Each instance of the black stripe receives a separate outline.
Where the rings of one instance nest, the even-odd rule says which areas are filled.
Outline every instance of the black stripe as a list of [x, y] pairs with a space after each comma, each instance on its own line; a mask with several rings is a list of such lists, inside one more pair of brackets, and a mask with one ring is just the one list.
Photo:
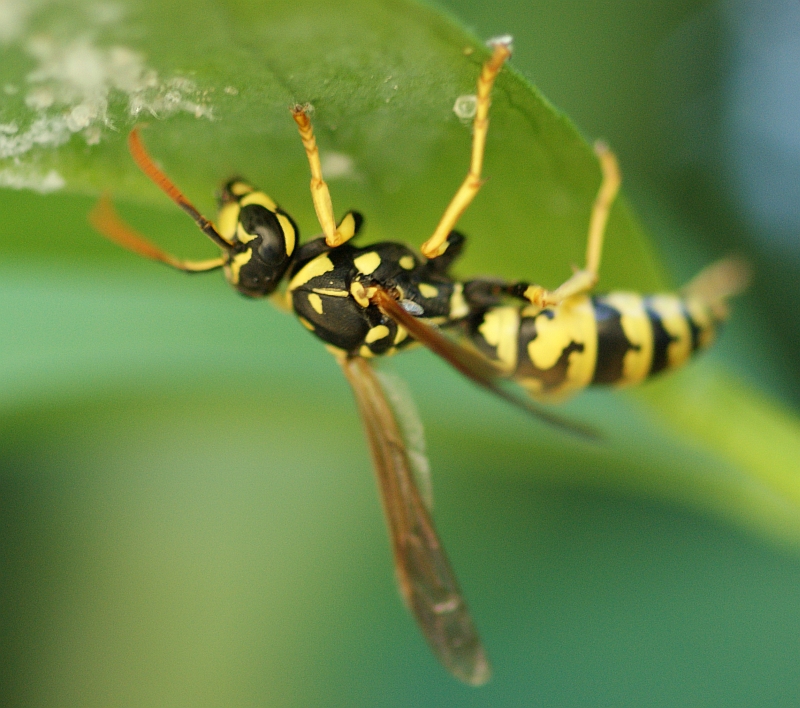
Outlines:
[[653, 357], [648, 376], [662, 371], [668, 367], [668, 360], [667, 351], [670, 343], [677, 340], [671, 336], [664, 327], [660, 315], [654, 310], [645, 304], [645, 309], [652, 327], [653, 341]]
[[687, 308], [685, 303], [681, 301], [681, 310], [689, 326], [691, 342], [691, 348], [692, 352], [696, 351], [699, 346], [699, 340], [702, 329], [693, 319]]
[[623, 365], [625, 356], [629, 350], [640, 350], [640, 345], [634, 345], [628, 340], [621, 323], [621, 314], [618, 310], [597, 298], [592, 298], [597, 331], [597, 355], [594, 374], [592, 382], [597, 383], [610, 384], [620, 381], [623, 377]]

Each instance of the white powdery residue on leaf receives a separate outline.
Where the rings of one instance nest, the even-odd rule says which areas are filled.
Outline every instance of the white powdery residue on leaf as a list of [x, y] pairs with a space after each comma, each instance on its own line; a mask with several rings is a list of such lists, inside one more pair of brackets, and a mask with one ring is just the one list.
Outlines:
[[99, 25], [111, 25], [120, 22], [124, 17], [126, 13], [125, 7], [121, 3], [107, 2], [98, 2], [88, 8], [91, 20]]
[[36, 0], [0, 0], [0, 43], [9, 43], [18, 39], [25, 31], [28, 18], [43, 3]]
[[[37, 67], [26, 77], [29, 87], [24, 97], [25, 106], [33, 113], [14, 130], [0, 130], [0, 158], [17, 158], [35, 147], [57, 147], [67, 142], [73, 134], [81, 133], [88, 145], [99, 144], [104, 128], [114, 129], [114, 118], [118, 121], [144, 113], [156, 117], [164, 117], [180, 112], [187, 112], [198, 118], [213, 118], [212, 107], [206, 103], [207, 92], [202, 94], [194, 82], [179, 76], [161, 81], [157, 72], [146, 65], [142, 54], [124, 46], [98, 47], [86, 36], [64, 45], [45, 35], [30, 38], [25, 49], [37, 61]], [[112, 114], [111, 104], [120, 98], [127, 103], [127, 112]]]
[[47, 174], [43, 175], [33, 172], [9, 168], [0, 170], [0, 187], [16, 189], [29, 189], [43, 194], [61, 190], [65, 185], [65, 181], [61, 175], [55, 170], [50, 170]]

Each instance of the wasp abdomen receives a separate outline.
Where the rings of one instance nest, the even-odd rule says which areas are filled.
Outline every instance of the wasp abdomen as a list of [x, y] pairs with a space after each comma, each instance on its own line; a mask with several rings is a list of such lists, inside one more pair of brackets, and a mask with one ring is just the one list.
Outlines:
[[591, 384], [631, 385], [663, 370], [680, 366], [698, 349], [713, 342], [717, 320], [710, 307], [697, 298], [684, 298], [670, 294], [647, 296], [624, 292], [598, 296], [575, 296], [556, 306], [542, 310], [531, 306], [496, 306], [476, 313], [468, 321], [468, 332], [472, 343], [510, 376], [515, 377], [535, 398], [560, 399]]

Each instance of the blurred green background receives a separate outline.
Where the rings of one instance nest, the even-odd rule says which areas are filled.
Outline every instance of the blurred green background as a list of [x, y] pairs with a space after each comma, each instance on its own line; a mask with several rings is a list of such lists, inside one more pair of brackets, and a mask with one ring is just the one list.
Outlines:
[[[11, 706], [489, 706], [798, 705], [800, 636], [798, 508], [659, 417], [694, 391], [699, 415], [724, 416], [699, 400], [721, 371], [734, 373], [786, 407], [766, 417], [794, 435], [800, 392], [796, 303], [798, 200], [792, 200], [792, 127], [764, 86], [791, 98], [798, 85], [780, 81], [800, 26], [794, 5], [780, 1], [765, 15], [746, 2], [451, 2], [440, 4], [481, 38], [508, 31], [515, 35], [514, 65], [590, 138], [605, 136], [620, 154], [628, 196], [652, 235], [651, 249], [663, 269], [610, 244], [607, 285], [639, 287], [660, 277], [673, 287], [709, 261], [731, 250], [743, 251], [756, 265], [757, 279], [716, 349], [688, 369], [634, 394], [589, 393], [566, 410], [603, 428], [610, 442], [597, 448], [541, 427], [478, 392], [425, 352], [411, 352], [392, 363], [414, 392], [429, 442], [438, 525], [495, 667], [493, 681], [481, 690], [463, 688], [438, 666], [397, 597], [381, 511], [352, 398], [332, 359], [287, 314], [233, 296], [219, 278], [184, 278], [122, 252], [91, 233], [84, 220], [95, 196], [0, 190], [2, 326], [0, 605], [0, 703]], [[523, 231], [492, 233], [487, 227], [514, 197], [491, 192], [491, 181], [465, 222], [473, 245], [462, 270], [556, 279], [581, 252], [582, 232], [554, 264], [553, 248]], [[373, 234], [421, 242], [416, 220], [442, 207], [451, 188], [428, 163], [419, 188], [441, 207], [418, 202], [408, 173], [376, 190], [355, 180], [332, 181], [335, 205], [365, 209]], [[198, 238], [181, 214], [150, 195], [122, 210], [137, 226], [182, 253], [191, 253]], [[305, 164], [294, 156], [275, 166], [282, 199], [310, 234], [314, 218], [305, 199]], [[199, 3], [194, 17], [173, 2], [161, 5], [189, 25], [246, 11], [248, 3]], [[104, 153], [113, 184], [137, 195], [136, 172], [118, 144]], [[218, 179], [197, 155], [197, 170], [181, 183], [205, 209]], [[180, 154], [193, 148], [180, 131], [159, 139], [157, 123], [146, 138], [154, 147]], [[175, 120], [188, 136], [225, 134], [227, 124]], [[768, 439], [755, 454], [786, 461], [787, 479], [796, 459]], [[456, 185], [466, 165], [466, 142], [443, 170]], [[786, 131], [764, 130], [782, 149], [758, 143], [758, 116]], [[219, 62], [246, 62], [249, 48], [242, 42]], [[308, 73], [325, 70], [287, 54], [282, 61]], [[458, 67], [460, 78], [474, 76], [478, 60]], [[8, 22], [18, 4], [6, 2], [0, 20]], [[167, 36], [177, 25], [164, 22], [157, 31]]]

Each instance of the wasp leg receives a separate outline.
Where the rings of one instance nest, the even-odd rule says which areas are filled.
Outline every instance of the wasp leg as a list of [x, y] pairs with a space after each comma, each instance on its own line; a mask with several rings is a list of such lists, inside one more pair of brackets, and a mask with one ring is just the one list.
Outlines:
[[212, 270], [222, 267], [226, 261], [225, 257], [199, 261], [192, 261], [179, 259], [157, 247], [133, 229], [120, 218], [107, 195], [103, 195], [89, 214], [89, 221], [96, 230], [110, 240], [137, 254], [153, 260], [161, 262], [174, 268], [186, 272], [203, 272]]
[[292, 108], [292, 116], [297, 125], [307, 157], [311, 173], [310, 189], [316, 214], [323, 231], [327, 245], [331, 247], [338, 247], [354, 236], [358, 228], [350, 229], [346, 228], [347, 214], [341, 225], [337, 226], [334, 216], [331, 198], [327, 183], [323, 179], [319, 152], [309, 114], [311, 110], [310, 104], [297, 105]]
[[145, 148], [139, 135], [139, 127], [135, 126], [130, 132], [128, 138], [128, 144], [129, 150], [135, 162], [145, 174], [185, 212], [190, 216], [204, 233], [221, 248], [227, 251], [231, 249], [231, 244], [222, 237], [211, 222], [204, 217], [200, 213], [163, 172], [157, 167]]
[[522, 294], [525, 299], [540, 307], [545, 307], [555, 305], [572, 296], [589, 292], [597, 283], [606, 227], [610, 211], [620, 187], [621, 177], [616, 157], [604, 142], [596, 141], [594, 148], [600, 162], [602, 173], [602, 181], [592, 209], [588, 233], [587, 246], [586, 265], [584, 269], [576, 270], [572, 276], [555, 290], [549, 291], [538, 285], [528, 286]]
[[477, 82], [477, 104], [473, 127], [473, 137], [470, 167], [466, 178], [448, 206], [433, 234], [421, 247], [421, 253], [429, 259], [442, 254], [446, 248], [447, 237], [478, 192], [482, 184], [481, 174], [485, 145], [489, 124], [488, 114], [490, 105], [490, 95], [495, 79], [504, 63], [511, 56], [510, 37], [492, 41], [493, 53], [490, 59], [485, 62]]

